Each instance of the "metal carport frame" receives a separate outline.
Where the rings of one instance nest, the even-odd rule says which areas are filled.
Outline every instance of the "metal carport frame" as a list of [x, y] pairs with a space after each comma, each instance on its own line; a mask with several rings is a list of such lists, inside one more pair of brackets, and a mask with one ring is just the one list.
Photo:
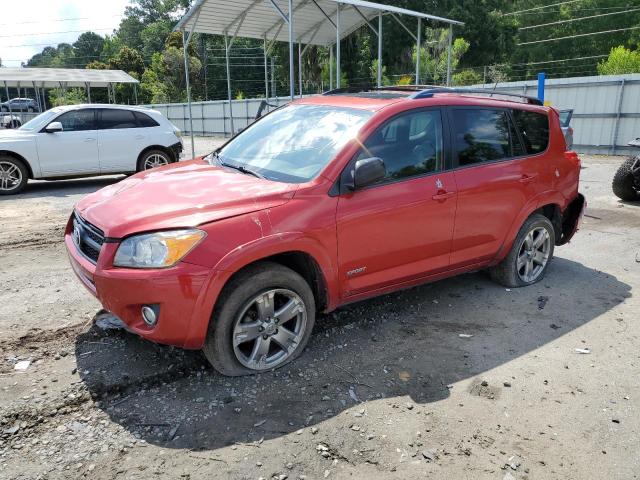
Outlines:
[[[298, 42], [298, 63], [310, 45], [329, 47], [332, 59], [334, 44], [336, 62], [335, 75], [336, 87], [340, 88], [340, 41], [363, 25], [368, 25], [378, 38], [378, 56], [377, 85], [382, 86], [382, 15], [389, 15], [403, 27], [416, 41], [418, 48], [416, 67], [416, 83], [420, 83], [420, 51], [423, 20], [446, 23], [450, 26], [448, 54], [450, 58], [453, 25], [464, 25], [461, 22], [398, 7], [361, 0], [198, 0], [180, 20], [174, 30], [183, 32], [183, 48], [190, 121], [191, 125], [191, 96], [188, 66], [188, 44], [194, 32], [224, 36], [228, 97], [231, 121], [231, 134], [235, 133], [233, 124], [231, 83], [229, 65], [229, 50], [238, 36], [263, 40], [265, 49], [265, 92], [268, 98], [267, 55], [276, 41], [289, 42], [289, 94], [292, 100], [295, 96], [294, 53], [294, 43]], [[417, 35], [403, 23], [399, 15], [410, 16], [418, 19]], [[300, 95], [302, 91], [301, 66], [298, 71]], [[193, 130], [191, 126], [192, 145], [192, 155], [194, 155]], [[377, 28], [371, 23], [378, 17]], [[451, 75], [448, 70], [448, 82]]]

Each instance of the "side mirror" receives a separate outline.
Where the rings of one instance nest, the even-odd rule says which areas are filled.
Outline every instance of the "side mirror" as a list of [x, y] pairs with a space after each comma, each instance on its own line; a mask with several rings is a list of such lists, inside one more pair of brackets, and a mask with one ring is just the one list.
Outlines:
[[386, 175], [386, 168], [383, 160], [377, 157], [372, 157], [370, 158], [358, 160], [355, 164], [353, 172], [353, 179], [352, 190], [362, 188], [376, 183], [383, 179]]
[[45, 132], [50, 133], [61, 132], [63, 131], [63, 127], [61, 123], [59, 122], [52, 122], [45, 127]]

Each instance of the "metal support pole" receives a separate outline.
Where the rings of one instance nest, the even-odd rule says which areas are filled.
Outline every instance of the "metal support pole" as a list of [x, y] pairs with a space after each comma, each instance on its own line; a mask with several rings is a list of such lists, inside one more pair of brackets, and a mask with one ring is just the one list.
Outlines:
[[7, 103], [9, 111], [9, 118], [10, 116], [9, 124], [12, 128], [13, 126], [13, 116], [10, 99], [8, 86], [6, 81], [4, 81], [5, 90], [7, 97]]
[[267, 38], [265, 33], [264, 38], [264, 48], [263, 46], [264, 54], [264, 67], [265, 89], [265, 98], [268, 102], [269, 96], [269, 88], [268, 81], [269, 83], [268, 72], [268, 68], [267, 45]]
[[187, 97], [189, 116], [189, 124], [190, 128], [191, 144], [192, 158], [195, 158], [195, 151], [194, 138], [193, 123], [192, 114], [191, 95], [189, 73], [188, 46], [188, 42], [184, 30], [182, 31], [183, 49], [185, 72], [185, 77]]
[[619, 125], [623, 100], [624, 89], [625, 83], [625, 79], [622, 79], [620, 85], [618, 96], [618, 101], [616, 113], [616, 117], [612, 134], [610, 153], [612, 155], [614, 155], [616, 150], [616, 144], [618, 135]]
[[420, 85], [420, 65], [421, 43], [421, 18], [418, 18], [417, 36], [416, 65], [416, 85]]
[[382, 37], [383, 33], [382, 24], [382, 14], [380, 11], [378, 14], [378, 49], [377, 82], [377, 86], [380, 87], [382, 86]]
[[233, 113], [232, 104], [231, 77], [230, 79], [229, 51], [230, 50], [229, 45], [228, 36], [225, 31], [224, 39], [225, 41], [225, 48], [226, 70], [227, 82], [228, 98], [229, 110], [231, 133], [231, 137], [235, 134]]
[[334, 61], [333, 56], [333, 46], [329, 46], [329, 90], [333, 90], [333, 65]]
[[293, 44], [294, 40], [293, 19], [293, 0], [288, 0], [288, 22], [289, 44], [289, 70], [290, 96], [292, 101], [294, 100], [295, 92], [294, 67], [294, 57]]
[[336, 19], [336, 88], [341, 88], [341, 83], [340, 54], [340, 10], [341, 4], [337, 2]]
[[270, 60], [271, 64], [271, 93], [273, 97], [277, 98], [276, 84], [275, 81], [275, 67], [274, 62], [275, 62], [273, 57], [272, 56]]
[[298, 75], [299, 91], [299, 95], [301, 99], [303, 94], [302, 87], [302, 65], [301, 61], [302, 55], [301, 43], [298, 43]]
[[46, 104], [46, 92], [44, 87], [43, 85], [42, 92], [42, 105], [43, 111], [47, 109]]
[[447, 61], [447, 72], [446, 85], [449, 86], [451, 85], [451, 57], [452, 51], [451, 53], [452, 47], [452, 25], [450, 25], [449, 28], [448, 42]]
[[138, 105], [137, 87], [137, 84], [134, 83], [134, 96], [135, 104]]

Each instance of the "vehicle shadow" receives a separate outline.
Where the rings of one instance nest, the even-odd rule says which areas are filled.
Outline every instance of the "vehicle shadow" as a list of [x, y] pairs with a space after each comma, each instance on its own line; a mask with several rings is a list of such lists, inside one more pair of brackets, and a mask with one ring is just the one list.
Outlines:
[[[408, 395], [414, 402], [425, 404], [446, 398], [453, 383], [481, 374], [545, 345], [600, 316], [630, 296], [630, 286], [610, 275], [562, 258], [555, 258], [545, 279], [536, 285], [520, 289], [506, 289], [495, 284], [483, 273], [470, 274], [351, 305], [318, 319], [310, 344], [300, 358], [282, 369], [260, 375], [231, 378], [222, 376], [209, 367], [201, 353], [156, 345], [122, 331], [103, 331], [94, 326], [76, 339], [76, 360], [81, 378], [101, 409], [114, 421], [145, 441], [170, 448], [215, 449], [236, 443], [256, 442], [285, 435], [318, 423], [360, 403], [380, 398], [395, 399], [403, 406]], [[502, 381], [481, 387], [477, 378], [475, 394], [489, 397], [501, 395]], [[567, 356], [576, 354], [571, 348]]]
[[50, 197], [64, 197], [81, 194], [88, 194], [108, 185], [118, 182], [126, 177], [122, 175], [111, 175], [107, 176], [74, 179], [43, 181], [29, 181], [23, 193], [11, 196], [12, 199]]

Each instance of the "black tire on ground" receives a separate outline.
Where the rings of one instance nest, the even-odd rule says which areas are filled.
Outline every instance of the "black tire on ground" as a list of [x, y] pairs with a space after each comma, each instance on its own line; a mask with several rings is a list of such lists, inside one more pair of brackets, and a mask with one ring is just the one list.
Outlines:
[[12, 120], [10, 123], [9, 129], [10, 128], [14, 128], [12, 129], [20, 128], [22, 124], [21, 124], [20, 120]]
[[174, 156], [162, 150], [154, 149], [153, 150], [149, 150], [143, 153], [138, 160], [137, 169], [138, 172], [148, 169], [152, 167], [145, 168], [145, 164], [150, 157], [157, 155], [163, 158], [166, 162], [166, 164], [174, 163], [175, 161]]
[[11, 156], [7, 155], [0, 155], [0, 162], [4, 167], [8, 164], [15, 166], [19, 171], [21, 175], [21, 179], [19, 183], [13, 188], [7, 189], [2, 188], [2, 181], [0, 178], [0, 195], [10, 195], [20, 193], [25, 187], [28, 181], [28, 172], [23, 162]]
[[640, 200], [640, 191], [636, 188], [634, 176], [632, 170], [632, 166], [638, 157], [628, 157], [620, 166], [616, 172], [612, 182], [612, 189], [614, 194], [623, 201], [636, 201]]
[[[555, 244], [555, 234], [553, 225], [548, 218], [540, 214], [532, 214], [524, 223], [519, 231], [508, 255], [497, 265], [488, 269], [492, 279], [503, 286], [514, 288], [530, 285], [539, 281], [544, 277], [553, 257], [553, 253]], [[542, 227], [546, 229], [550, 239], [550, 249], [548, 253], [548, 259], [542, 270], [534, 280], [530, 281], [523, 280], [518, 273], [517, 261], [526, 236], [533, 230]]]
[[306, 325], [301, 339], [294, 351], [281, 363], [274, 368], [278, 368], [292, 361], [301, 354], [309, 340], [315, 321], [315, 300], [310, 287], [303, 277], [289, 268], [276, 263], [265, 261], [248, 267], [230, 280], [221, 293], [211, 318], [207, 336], [203, 349], [205, 356], [216, 370], [224, 375], [231, 376], [237, 376], [260, 373], [261, 370], [250, 369], [240, 363], [235, 354], [233, 344], [233, 331], [237, 317], [250, 300], [261, 293], [274, 288], [281, 288], [290, 290], [296, 293], [303, 301], [306, 313]]

